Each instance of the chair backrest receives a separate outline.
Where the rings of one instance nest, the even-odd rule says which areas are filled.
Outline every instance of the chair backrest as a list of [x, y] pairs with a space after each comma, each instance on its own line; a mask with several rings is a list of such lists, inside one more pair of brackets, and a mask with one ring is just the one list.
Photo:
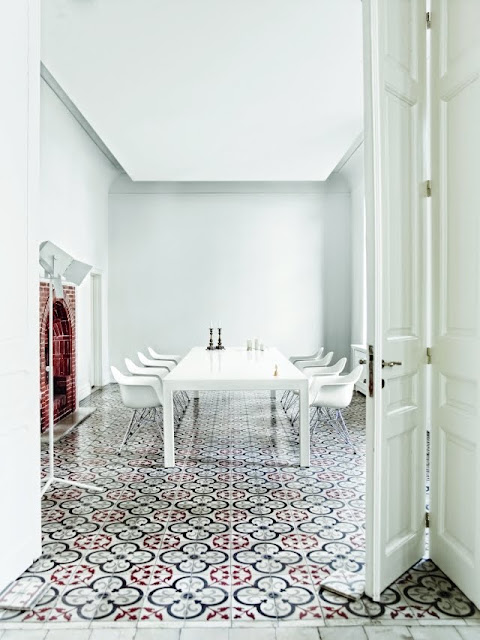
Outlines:
[[329, 365], [333, 357], [334, 353], [332, 352], [328, 352], [324, 357], [318, 360], [318, 366], [325, 366]]
[[339, 377], [339, 380], [343, 382], [345, 384], [350, 384], [348, 383], [356, 384], [362, 374], [363, 370], [363, 365], [359, 365], [353, 369], [350, 373], [344, 376]]
[[126, 407], [135, 409], [159, 407], [163, 405], [163, 399], [162, 388], [158, 377], [154, 376], [127, 376], [122, 373], [115, 367], [111, 366], [112, 374], [115, 380], [119, 385], [122, 401]]
[[315, 360], [316, 359], [305, 361], [298, 361], [294, 364], [302, 371], [308, 367], [321, 367], [329, 365], [333, 357], [333, 352], [328, 352], [323, 358]]
[[294, 363], [294, 364], [300, 361], [305, 360], [316, 360], [320, 358], [325, 348], [321, 347], [314, 354], [307, 356], [292, 356], [289, 358], [290, 362]]
[[147, 349], [151, 357], [155, 360], [169, 361], [178, 364], [181, 359], [181, 355], [167, 354], [161, 354], [155, 351], [152, 347], [148, 347]]
[[148, 376], [157, 376], [160, 380], [167, 375], [170, 371], [168, 367], [162, 366], [160, 362], [159, 362], [157, 367], [152, 367], [140, 366], [136, 364], [129, 358], [125, 358], [125, 363], [127, 370], [131, 373], [135, 375]]
[[289, 360], [295, 364], [302, 361], [303, 360], [318, 360], [322, 354], [323, 352], [323, 347], [319, 347], [315, 353], [314, 353], [310, 356], [290, 356]]
[[303, 370], [304, 374], [310, 377], [316, 376], [320, 376], [339, 375], [343, 371], [345, 367], [347, 362], [347, 358], [343, 357], [338, 360], [338, 362], [333, 365], [327, 366], [314, 366], [304, 367]]
[[162, 366], [166, 367], [170, 371], [176, 366], [174, 362], [170, 362], [164, 361], [162, 365], [160, 365], [158, 360], [153, 360], [148, 358], [141, 352], [137, 352], [137, 356], [141, 364], [147, 367], [157, 367]]
[[125, 364], [128, 371], [132, 374], [136, 374], [141, 375], [146, 368], [147, 370], [147, 367], [140, 366], [134, 363], [131, 359], [127, 358], [125, 358]]

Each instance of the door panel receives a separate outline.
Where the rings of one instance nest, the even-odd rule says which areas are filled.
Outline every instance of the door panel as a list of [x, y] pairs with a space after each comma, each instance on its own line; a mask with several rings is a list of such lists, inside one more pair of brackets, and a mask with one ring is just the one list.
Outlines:
[[479, 250], [480, 244], [478, 170], [480, 163], [480, 44], [478, 38], [480, 27], [480, 3], [476, 0], [438, 0], [432, 13], [432, 188], [433, 271], [432, 430], [431, 517], [431, 557], [476, 604], [480, 606], [480, 278]]
[[[424, 545], [425, 481], [425, 430], [423, 417], [425, 344], [425, 327], [423, 227], [424, 200], [421, 187], [424, 176], [423, 145], [426, 47], [425, 6], [416, 0], [372, 0], [364, 2], [366, 125], [366, 176], [368, 279], [368, 343], [374, 347], [373, 376], [373, 398], [367, 399], [367, 554], [366, 593], [378, 600], [381, 592], [402, 573], [422, 557]], [[382, 360], [402, 363], [382, 370]]]
[[0, 104], [0, 270], [3, 275], [3, 297], [0, 315], [0, 510], [2, 522], [0, 529], [0, 590], [20, 575], [41, 553], [39, 379], [39, 363], [38, 242], [35, 222], [38, 210], [39, 100], [39, 3], [35, 0], [18, 0], [8, 6], [8, 18], [0, 21], [0, 66], [5, 89]]

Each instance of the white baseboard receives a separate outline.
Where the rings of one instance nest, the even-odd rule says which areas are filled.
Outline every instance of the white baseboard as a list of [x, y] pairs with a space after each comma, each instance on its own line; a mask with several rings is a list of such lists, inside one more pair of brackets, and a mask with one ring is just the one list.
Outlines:
[[[27, 542], [13, 548], [10, 546], [9, 553], [5, 555], [5, 561], [2, 566], [2, 573], [0, 577], [0, 591], [21, 576], [32, 563], [40, 557], [42, 552], [40, 528], [40, 522], [39, 520], [38, 535], [33, 535], [30, 531], [30, 538]], [[35, 534], [37, 533], [35, 526]]]

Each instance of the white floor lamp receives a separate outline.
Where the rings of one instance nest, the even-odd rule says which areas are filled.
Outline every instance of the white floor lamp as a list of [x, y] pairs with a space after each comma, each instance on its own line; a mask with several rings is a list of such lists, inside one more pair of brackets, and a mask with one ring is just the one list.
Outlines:
[[41, 491], [42, 496], [54, 482], [64, 484], [76, 486], [83, 488], [98, 491], [102, 488], [60, 478], [55, 476], [54, 459], [54, 380], [53, 357], [53, 291], [56, 298], [63, 298], [62, 278], [79, 286], [90, 271], [92, 266], [73, 259], [70, 255], [49, 241], [41, 242], [39, 260], [41, 265], [45, 270], [45, 274], [49, 281], [49, 359], [48, 370], [49, 392], [49, 468], [48, 479]]

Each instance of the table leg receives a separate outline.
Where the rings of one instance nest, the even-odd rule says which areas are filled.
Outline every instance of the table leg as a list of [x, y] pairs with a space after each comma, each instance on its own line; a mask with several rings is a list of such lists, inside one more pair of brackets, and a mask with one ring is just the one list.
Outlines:
[[310, 440], [309, 417], [308, 385], [304, 385], [299, 391], [299, 405], [300, 445], [300, 467], [306, 467], [310, 466]]
[[275, 390], [271, 390], [270, 392], [270, 396], [272, 401], [276, 401], [276, 392]]
[[198, 400], [200, 396], [198, 389], [197, 391], [193, 391], [193, 395], [192, 393], [194, 399]]
[[173, 467], [175, 463], [174, 436], [174, 424], [173, 401], [173, 392], [164, 385], [163, 394], [164, 405], [163, 403], [163, 418], [164, 440], [164, 463], [165, 467]]

